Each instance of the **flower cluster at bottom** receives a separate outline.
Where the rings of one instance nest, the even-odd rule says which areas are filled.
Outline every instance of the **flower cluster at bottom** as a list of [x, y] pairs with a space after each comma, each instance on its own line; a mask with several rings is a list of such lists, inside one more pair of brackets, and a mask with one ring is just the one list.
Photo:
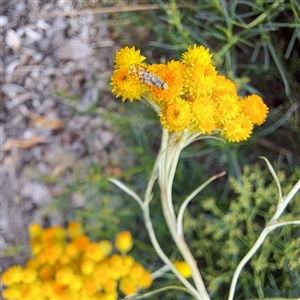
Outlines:
[[143, 266], [135, 261], [133, 257], [126, 254], [132, 247], [132, 240], [130, 232], [126, 231], [118, 234], [115, 241], [115, 247], [122, 254], [112, 254], [113, 244], [106, 239], [99, 242], [91, 242], [88, 237], [83, 234], [80, 224], [72, 221], [65, 230], [59, 226], [44, 229], [34, 222], [29, 228], [31, 250], [33, 258], [27, 261], [25, 269], [18, 265], [14, 265], [3, 273], [1, 279], [3, 284], [8, 287], [1, 293], [5, 299], [73, 299], [101, 299], [110, 300], [117, 299], [119, 294], [129, 295], [135, 293], [140, 288], [148, 288], [152, 283], [151, 275], [145, 270]]

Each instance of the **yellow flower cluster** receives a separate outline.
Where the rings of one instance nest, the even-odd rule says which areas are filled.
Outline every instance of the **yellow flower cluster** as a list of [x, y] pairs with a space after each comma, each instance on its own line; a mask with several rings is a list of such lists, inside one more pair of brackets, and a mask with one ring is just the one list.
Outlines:
[[46, 229], [42, 229], [38, 224], [33, 224], [29, 227], [31, 251], [34, 258], [27, 261], [25, 269], [18, 265], [12, 266], [2, 274], [1, 279], [3, 284], [8, 287], [1, 293], [5, 299], [41, 299], [70, 299], [74, 300], [99, 299], [111, 300], [118, 299], [118, 294], [128, 295], [136, 292], [140, 288], [148, 288], [152, 282], [151, 275], [132, 257], [126, 254], [132, 247], [131, 233], [125, 231], [118, 234], [115, 241], [115, 246], [122, 254], [111, 254], [113, 247], [112, 243], [106, 239], [99, 242], [92, 242], [83, 233], [80, 224], [76, 222], [71, 222], [66, 231], [58, 226]]
[[254, 125], [261, 125], [265, 120], [268, 113], [268, 108], [257, 94], [244, 97], [239, 97], [234, 83], [226, 77], [219, 75], [213, 64], [212, 55], [206, 47], [193, 45], [193, 47], [188, 47], [186, 52], [182, 54], [181, 61], [171, 61], [166, 64], [156, 64], [148, 65], [143, 61], [147, 58], [142, 56], [139, 49], [125, 47], [116, 53], [114, 74], [111, 78], [112, 91], [118, 97], [122, 97], [122, 101], [129, 100], [143, 100], [156, 110], [160, 117], [160, 121], [167, 130], [177, 132], [185, 130], [192, 132], [198, 131], [205, 135], [217, 131], [221, 131], [228, 141], [237, 142], [248, 139], [252, 132]]

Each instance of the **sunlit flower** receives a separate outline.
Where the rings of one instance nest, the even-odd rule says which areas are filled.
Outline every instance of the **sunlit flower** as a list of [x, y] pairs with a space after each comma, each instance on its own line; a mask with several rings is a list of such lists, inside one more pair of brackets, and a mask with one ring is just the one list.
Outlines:
[[149, 70], [152, 71], [169, 86], [166, 90], [158, 87], [150, 87], [151, 97], [158, 103], [162, 102], [166, 102], [179, 97], [182, 92], [183, 84], [183, 79], [182, 74], [185, 67], [178, 61], [172, 60], [165, 65], [163, 64], [154, 64], [149, 66]]
[[70, 285], [69, 286], [71, 290], [78, 291], [82, 288], [83, 282], [82, 277], [78, 275], [74, 275], [72, 279], [72, 281]]
[[111, 275], [113, 279], [118, 280], [121, 276], [123, 272], [123, 260], [122, 256], [118, 254], [113, 254], [107, 261], [107, 262], [111, 270]]
[[80, 252], [80, 250], [77, 244], [73, 242], [72, 242], [68, 244], [65, 249], [65, 253], [70, 257], [73, 258], [78, 257], [78, 256]]
[[[98, 284], [96, 280], [92, 278], [88, 278], [86, 277], [83, 281], [82, 288], [83, 292], [88, 296], [93, 294], [93, 293], [97, 292], [98, 288]], [[86, 298], [86, 299], [90, 299], [93, 297], [88, 297], [90, 298]]]
[[126, 46], [127, 47], [123, 48], [116, 52], [115, 61], [115, 66], [116, 68], [129, 67], [129, 65], [136, 64], [140, 64], [147, 58], [141, 55], [140, 54], [140, 50], [135, 50], [135, 47], [130, 48]]
[[114, 71], [114, 75], [111, 78], [111, 83], [109, 83], [113, 86], [112, 93], [116, 93], [116, 97], [122, 97], [122, 101], [124, 101], [128, 98], [131, 102], [134, 100], [140, 100], [143, 94], [145, 94], [148, 90], [149, 92], [149, 87], [143, 83], [133, 76], [130, 75], [130, 69], [126, 67], [124, 68], [118, 69]]
[[32, 223], [29, 227], [29, 234], [31, 238], [38, 237], [40, 237], [43, 231], [43, 228], [37, 223]]
[[250, 120], [253, 124], [257, 125], [261, 125], [265, 120], [269, 110], [268, 108], [263, 101], [262, 98], [257, 95], [254, 94], [240, 99], [241, 104], [241, 108], [243, 112]]
[[73, 221], [68, 224], [67, 230], [68, 236], [72, 239], [77, 237], [81, 235], [83, 235], [83, 231], [81, 226], [79, 222]]
[[102, 285], [102, 283], [107, 281], [111, 279], [111, 269], [108, 264], [102, 262], [102, 263], [96, 266], [94, 271], [93, 274], [94, 278], [100, 282]]
[[63, 267], [58, 270], [57, 271], [55, 277], [56, 281], [60, 283], [65, 285], [69, 285], [73, 280], [74, 276], [72, 269], [68, 267]]
[[32, 237], [30, 240], [31, 249], [31, 253], [34, 255], [38, 255], [39, 253], [43, 251], [43, 245], [39, 236], [35, 236], [37, 237]]
[[130, 278], [132, 278], [136, 280], [138, 283], [138, 281], [144, 273], [145, 271], [144, 267], [140, 264], [136, 262], [132, 265], [132, 266], [130, 270]]
[[25, 269], [24, 270], [22, 276], [22, 282], [27, 283], [32, 283], [36, 280], [37, 276], [38, 275], [36, 270], [31, 268], [27, 268]]
[[88, 237], [84, 235], [80, 236], [76, 237], [78, 238], [73, 239], [72, 243], [76, 246], [79, 252], [84, 252], [86, 248], [89, 243], [90, 242]]
[[102, 250], [105, 256], [107, 256], [111, 253], [112, 249], [112, 243], [108, 240], [102, 240], [98, 243]]
[[151, 286], [153, 280], [150, 274], [150, 273], [145, 270], [141, 277], [139, 279], [138, 283], [141, 288], [147, 288]]
[[183, 277], [187, 278], [191, 277], [192, 273], [188, 264], [184, 261], [175, 261], [174, 264], [175, 267]]
[[60, 242], [65, 239], [66, 234], [64, 230], [59, 226], [53, 226], [55, 227], [48, 228], [43, 231], [41, 238], [46, 247], [47, 246], [57, 242]]
[[183, 75], [184, 81], [184, 88], [185, 98], [190, 101], [194, 101], [195, 98], [200, 97], [209, 97], [211, 96], [216, 85], [217, 72], [214, 66], [210, 65], [198, 65], [194, 66], [187, 66]]
[[199, 97], [192, 103], [191, 104], [191, 108], [193, 115], [193, 119], [195, 123], [195, 128], [200, 131], [204, 134], [211, 134], [212, 131], [216, 129], [215, 115], [216, 113], [216, 105], [214, 101], [210, 98], [208, 97]]
[[133, 280], [132, 279], [128, 277], [125, 277], [121, 279], [120, 284], [120, 289], [126, 296], [132, 294], [136, 293], [137, 289], [137, 287]]
[[39, 277], [43, 280], [45, 280], [54, 279], [55, 271], [53, 266], [47, 265], [46, 264], [42, 266], [41, 267], [39, 271]]
[[104, 281], [102, 284], [103, 289], [107, 292], [115, 292], [117, 289], [117, 282], [114, 280], [111, 279]]
[[21, 291], [19, 286], [17, 285], [13, 285], [15, 286], [11, 286], [5, 289], [2, 293], [2, 294], [5, 299], [20, 299], [22, 295], [21, 296]]
[[93, 260], [89, 259], [83, 259], [80, 264], [80, 268], [81, 272], [85, 275], [91, 275], [94, 270], [95, 266], [95, 262]]
[[180, 98], [176, 98], [164, 107], [160, 117], [161, 117], [161, 122], [167, 130], [177, 132], [186, 129], [189, 125], [191, 121], [191, 115], [190, 104], [186, 101]]
[[2, 283], [5, 285], [9, 285], [17, 283], [19, 283], [22, 279], [23, 274], [24, 270], [21, 266], [17, 265], [11, 267], [2, 274], [1, 279]]
[[129, 231], [125, 231], [117, 234], [115, 241], [115, 245], [116, 247], [120, 252], [125, 254], [126, 253], [131, 250], [133, 244], [132, 239], [131, 233]]
[[94, 261], [100, 261], [104, 259], [105, 257], [105, 255], [102, 249], [98, 243], [89, 243], [86, 248], [85, 251], [84, 256], [85, 258], [90, 259]]
[[223, 76], [217, 76], [217, 84], [213, 92], [212, 98], [216, 103], [216, 118], [217, 122], [224, 123], [238, 115], [240, 112], [240, 106], [237, 93], [236, 87], [232, 81], [228, 79]]
[[198, 46], [194, 44], [193, 47], [191, 46], [187, 48], [187, 51], [182, 54], [182, 58], [181, 61], [185, 64], [189, 66], [206, 65], [211, 65], [212, 63], [212, 54], [209, 53], [209, 49], [206, 48], [202, 46]]
[[239, 142], [245, 140], [249, 138], [252, 132], [253, 128], [253, 124], [243, 113], [225, 123], [223, 129], [222, 133], [226, 138], [228, 140], [232, 142]]

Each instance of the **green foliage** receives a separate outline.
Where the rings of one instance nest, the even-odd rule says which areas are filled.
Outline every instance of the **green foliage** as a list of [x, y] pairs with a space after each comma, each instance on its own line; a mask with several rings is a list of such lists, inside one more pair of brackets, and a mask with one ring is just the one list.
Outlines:
[[[270, 176], [266, 170], [261, 170], [259, 165], [245, 167], [240, 182], [235, 179], [231, 178], [231, 185], [235, 195], [225, 203], [211, 197], [198, 203], [193, 206], [201, 206], [197, 209], [193, 207], [193, 214], [187, 217], [185, 225], [192, 250], [198, 260], [198, 265], [208, 284], [208, 288], [213, 299], [224, 299], [223, 294], [228, 292], [233, 273], [239, 262], [252, 246], [267, 222], [271, 219], [278, 202], [278, 190], [275, 182], [268, 182]], [[254, 256], [242, 272], [237, 288], [235, 299], [240, 299], [258, 297], [296, 297], [300, 292], [300, 278], [299, 274], [300, 266], [300, 232], [298, 227], [289, 225], [279, 228], [269, 235], [262, 247]], [[291, 202], [285, 214], [281, 217], [279, 221], [298, 220], [300, 213], [299, 199], [299, 193]], [[297, 179], [297, 173], [288, 178], [281, 172], [278, 176], [283, 185], [283, 195], [287, 194]], [[255, 289], [250, 287], [255, 285]]]

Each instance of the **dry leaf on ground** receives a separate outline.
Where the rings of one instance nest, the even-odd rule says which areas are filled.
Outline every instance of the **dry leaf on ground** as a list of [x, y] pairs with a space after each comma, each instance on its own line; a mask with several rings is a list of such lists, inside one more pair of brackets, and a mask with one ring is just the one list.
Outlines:
[[35, 114], [31, 114], [30, 116], [31, 120], [30, 121], [30, 125], [35, 126], [33, 127], [49, 130], [55, 130], [59, 129], [63, 127], [64, 123], [61, 119], [58, 118], [54, 119], [49, 119], [43, 116]]
[[5, 151], [9, 151], [13, 149], [14, 148], [20, 148], [24, 149], [27, 148], [31, 148], [40, 143], [45, 142], [45, 137], [44, 137], [40, 135], [36, 135], [26, 139], [8, 139], [4, 144], [2, 149]]

